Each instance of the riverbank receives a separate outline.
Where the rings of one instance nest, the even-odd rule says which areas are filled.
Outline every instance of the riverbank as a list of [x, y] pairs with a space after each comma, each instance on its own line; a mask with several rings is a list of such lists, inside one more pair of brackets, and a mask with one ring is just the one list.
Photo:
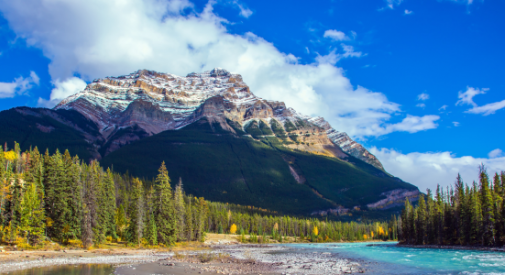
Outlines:
[[[310, 251], [302, 251], [284, 246], [270, 245], [221, 244], [200, 247], [196, 249], [185, 250], [183, 246], [170, 251], [122, 249], [114, 250], [97, 249], [92, 251], [82, 250], [60, 251], [14, 251], [0, 254], [0, 273], [4, 273], [39, 267], [51, 267], [63, 265], [98, 264], [107, 264], [117, 266], [114, 274], [120, 275], [181, 274], [283, 274], [329, 274], [362, 273], [366, 272], [360, 263], [341, 258], [333, 253], [325, 252], [321, 253]], [[228, 240], [218, 240], [223, 243]]]
[[306, 251], [287, 247], [272, 245], [247, 245], [240, 244], [234, 245], [213, 246], [211, 251], [200, 251], [185, 253], [176, 253], [171, 257], [151, 263], [123, 266], [117, 268], [114, 274], [124, 275], [175, 274], [270, 274], [340, 274], [363, 273], [367, 271], [359, 262], [337, 257], [337, 253]]
[[112, 265], [130, 263], [141, 263], [152, 262], [170, 256], [168, 252], [158, 252], [151, 250], [143, 250], [121, 249], [113, 250], [97, 249], [92, 251], [84, 250], [41, 251], [12, 251], [0, 253], [0, 273], [4, 273], [40, 267], [67, 265], [92, 264], [110, 264]]
[[473, 246], [469, 246], [447, 245], [417, 245], [401, 244], [397, 244], [398, 247], [414, 248], [425, 249], [442, 249], [463, 250], [471, 250], [482, 251], [501, 252], [505, 252], [505, 246], [503, 247], [493, 247]]

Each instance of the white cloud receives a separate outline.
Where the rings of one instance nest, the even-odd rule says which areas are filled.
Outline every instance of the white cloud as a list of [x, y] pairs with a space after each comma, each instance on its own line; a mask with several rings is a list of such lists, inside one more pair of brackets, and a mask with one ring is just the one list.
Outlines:
[[492, 103], [481, 106], [475, 106], [471, 109], [464, 112], [468, 113], [477, 114], [482, 114], [485, 116], [492, 114], [493, 114], [498, 110], [505, 108], [505, 100], [502, 101], [493, 103]]
[[15, 78], [13, 82], [0, 82], [0, 98], [11, 98], [17, 95], [21, 95], [33, 87], [34, 84], [39, 85], [40, 80], [38, 76], [35, 72], [31, 71], [30, 76], [26, 78], [22, 77]]
[[480, 88], [467, 87], [467, 90], [464, 92], [458, 92], [458, 96], [459, 100], [457, 101], [456, 105], [471, 105], [475, 107], [478, 105], [473, 101], [473, 97], [480, 94], [485, 94], [485, 92], [489, 90], [488, 88], [478, 89]]
[[494, 158], [503, 157], [504, 155], [503, 156], [503, 151], [500, 149], [497, 149], [493, 150], [488, 154], [489, 158]]
[[388, 172], [398, 177], [419, 187], [420, 190], [424, 192], [428, 188], [435, 190], [437, 183], [444, 187], [453, 184], [458, 173], [460, 173], [464, 181], [469, 184], [478, 179], [478, 167], [481, 163], [485, 165], [490, 175], [505, 169], [505, 157], [499, 157], [490, 159], [486, 158], [476, 158], [469, 156], [457, 157], [450, 152], [421, 153], [417, 152], [407, 154], [403, 154], [392, 149], [371, 147], [370, 152], [380, 159], [383, 165]]
[[461, 122], [457, 122], [455, 121], [453, 122], [452, 122], [455, 127], [459, 127], [460, 123]]
[[346, 58], [349, 57], [361, 57], [363, 55], [362, 52], [358, 52], [354, 51], [354, 47], [349, 45], [341, 44], [342, 47], [344, 51], [344, 54], [342, 56]]
[[67, 97], [76, 93], [84, 90], [87, 84], [81, 79], [76, 77], [72, 77], [63, 81], [57, 80], [53, 82], [55, 88], [51, 92], [50, 99], [46, 100], [41, 98], [39, 98], [38, 102], [38, 106], [42, 107], [51, 108], [58, 104], [61, 100]]
[[413, 14], [413, 11], [410, 11], [406, 9], [404, 12], [405, 15], [408, 15]]
[[426, 106], [424, 103], [420, 103], [416, 105], [416, 107], [423, 108], [427, 107]]
[[480, 94], [485, 94], [489, 90], [488, 88], [478, 89], [470, 87], [467, 87], [467, 91], [463, 92], [459, 91], [458, 96], [459, 100], [457, 101], [456, 105], [471, 105], [474, 107], [464, 112], [468, 113], [477, 114], [482, 114], [485, 116], [493, 114], [498, 110], [505, 108], [505, 100], [498, 102], [490, 103], [482, 106], [478, 106], [473, 100], [473, 97]]
[[448, 105], [444, 105], [438, 109], [440, 110], [438, 111], [445, 111], [448, 107]]
[[[243, 4], [237, 0], [233, 0], [232, 2], [235, 6], [239, 8], [240, 12], [239, 15], [245, 18], [249, 18], [253, 13], [252, 11]], [[215, 0], [211, 0], [212, 5], [218, 2]]]
[[402, 132], [406, 132], [413, 133], [430, 129], [435, 129], [438, 125], [434, 122], [440, 119], [440, 117], [435, 115], [428, 115], [421, 117], [417, 116], [407, 115], [407, 117], [402, 120], [402, 122], [396, 124], [392, 124], [385, 127], [385, 128], [389, 133], [398, 131]]
[[422, 93], [417, 96], [417, 100], [425, 101], [429, 99], [429, 94], [425, 93]]
[[337, 30], [333, 30], [331, 29], [325, 31], [324, 36], [325, 38], [329, 38], [335, 41], [339, 41], [348, 40], [349, 38], [345, 33]]
[[[18, 0], [14, 1], [0, 1], [0, 11], [16, 34], [27, 41], [28, 45], [42, 49], [44, 55], [50, 59], [49, 72], [55, 84], [58, 79], [65, 81], [77, 74], [85, 81], [107, 76], [117, 76], [131, 73], [139, 69], [147, 69], [183, 75], [219, 67], [241, 74], [256, 95], [272, 100], [283, 101], [303, 114], [324, 116], [336, 129], [346, 132], [353, 137], [377, 136], [396, 131], [412, 132], [435, 128], [434, 116], [421, 117], [414, 123], [416, 117], [408, 116], [400, 124], [389, 124], [392, 115], [400, 113], [400, 106], [388, 100], [384, 94], [353, 85], [344, 75], [343, 69], [335, 65], [339, 58], [362, 56], [351, 47], [345, 46], [342, 54], [331, 52], [327, 55], [319, 56], [314, 64], [298, 64], [298, 58], [291, 54], [279, 51], [273, 44], [250, 32], [243, 35], [230, 34], [226, 28], [227, 21], [213, 13], [213, 1], [209, 2], [201, 13], [196, 12], [189, 1], [128, 0], [116, 1], [89, 0], [85, 1], [61, 0], [55, 1]], [[49, 101], [58, 98], [52, 95]]]

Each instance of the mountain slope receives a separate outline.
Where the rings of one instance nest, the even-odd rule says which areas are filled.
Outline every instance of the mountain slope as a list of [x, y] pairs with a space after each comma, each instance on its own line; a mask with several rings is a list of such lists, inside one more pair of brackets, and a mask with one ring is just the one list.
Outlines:
[[165, 160], [173, 181], [182, 178], [186, 192], [213, 200], [258, 206], [284, 212], [303, 214], [344, 213], [352, 208], [386, 209], [399, 205], [406, 197], [415, 199], [419, 192], [417, 188], [386, 173], [379, 160], [346, 134], [333, 128], [322, 118], [301, 115], [281, 102], [265, 100], [254, 95], [238, 74], [232, 74], [222, 69], [215, 69], [209, 72], [189, 74], [185, 77], [143, 70], [124, 76], [99, 79], [89, 84], [85, 90], [65, 99], [52, 110], [22, 107], [0, 112], [0, 125], [6, 131], [0, 131], [0, 142], [21, 142], [22, 147], [38, 146], [40, 150], [68, 149], [87, 161], [95, 159], [119, 172], [126, 172], [139, 177], [154, 177], [161, 162]]
[[380, 170], [353, 157], [351, 162], [341, 160], [337, 158], [290, 150], [283, 146], [282, 141], [274, 137], [263, 138], [259, 141], [249, 137], [239, 137], [221, 127], [219, 123], [211, 123], [205, 117], [198, 121], [179, 130], [169, 130], [130, 144], [106, 156], [102, 161], [103, 166], [113, 166], [115, 171], [125, 172], [150, 178], [155, 176], [160, 162], [165, 160], [173, 182], [182, 177], [185, 190], [193, 195], [202, 196], [211, 200], [250, 205], [278, 211], [299, 214], [308, 214], [313, 211], [341, 207], [350, 208], [376, 202], [384, 198], [381, 194], [390, 190], [400, 189], [417, 190], [413, 186], [391, 177]]
[[47, 149], [52, 153], [57, 149], [63, 150], [68, 149], [74, 155], [79, 155], [80, 158], [87, 161], [101, 157], [94, 144], [103, 142], [95, 124], [79, 113], [72, 110], [53, 110], [38, 108], [19, 107], [0, 112], [0, 142], [5, 143], [9, 146], [12, 146], [14, 142], [18, 142], [22, 150], [26, 150], [33, 146], [37, 146], [42, 153]]

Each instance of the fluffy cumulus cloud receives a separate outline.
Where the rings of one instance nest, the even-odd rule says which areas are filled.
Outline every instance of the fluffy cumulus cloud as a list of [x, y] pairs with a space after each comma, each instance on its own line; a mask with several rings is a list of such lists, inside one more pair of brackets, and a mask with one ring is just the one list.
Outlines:
[[37, 74], [32, 71], [29, 76], [25, 78], [23, 77], [19, 77], [15, 79], [11, 82], [0, 82], [0, 98], [11, 98], [17, 95], [22, 95], [30, 89], [35, 85], [39, 85], [40, 80]]
[[413, 14], [413, 11], [412, 11], [405, 9], [404, 13], [405, 15], [409, 15]]
[[[181, 75], [221, 67], [233, 72], [240, 73], [256, 95], [269, 99], [282, 101], [304, 114], [324, 116], [337, 129], [348, 132], [353, 137], [377, 136], [396, 131], [416, 132], [436, 127], [437, 116], [414, 117], [408, 115], [402, 122], [395, 124], [388, 123], [392, 116], [402, 114], [399, 105], [388, 100], [385, 95], [359, 86], [353, 86], [336, 64], [339, 58], [362, 56], [350, 47], [343, 47], [343, 53], [333, 52], [319, 57], [313, 64], [298, 64], [298, 58], [291, 54], [281, 52], [271, 43], [252, 33], [238, 35], [229, 33], [226, 27], [228, 22], [213, 12], [213, 1], [209, 2], [202, 12], [196, 12], [191, 2], [184, 0], [163, 1], [151, 0], [128, 0], [114, 1], [91, 0], [83, 1], [65, 0], [51, 1], [30, 0], [0, 1], [0, 10], [18, 36], [25, 39], [29, 45], [40, 48], [51, 61], [49, 71], [56, 88], [48, 101], [40, 101], [40, 105], [51, 106], [59, 97], [75, 92], [75, 88], [84, 86], [83, 82], [72, 78], [78, 74], [84, 82], [96, 78], [128, 74], [139, 69], [148, 69]], [[334, 30], [332, 38], [344, 39], [346, 35]], [[242, 16], [247, 17], [251, 12], [241, 10]], [[397, 0], [391, 3], [401, 3]]]
[[69, 96], [81, 91], [85, 88], [87, 84], [81, 79], [76, 77], [72, 77], [65, 80], [66, 81], [61, 81], [57, 80], [54, 82], [55, 88], [52, 90], [49, 101], [39, 97], [38, 104], [39, 106], [44, 107], [52, 108], [57, 104], [63, 99]]
[[329, 38], [333, 40], [338, 41], [348, 40], [349, 38], [344, 32], [336, 30], [331, 29], [325, 31], [324, 36], [325, 38]]
[[484, 164], [489, 174], [493, 174], [502, 170], [505, 165], [505, 157], [499, 156], [492, 158], [476, 158], [469, 156], [458, 157], [448, 152], [426, 153], [416, 153], [403, 154], [395, 150], [373, 147], [370, 151], [379, 158], [387, 171], [405, 181], [416, 185], [423, 192], [428, 188], [434, 190], [439, 183], [443, 187], [453, 184], [458, 173], [460, 173], [464, 181], [469, 184], [478, 180], [479, 165]]

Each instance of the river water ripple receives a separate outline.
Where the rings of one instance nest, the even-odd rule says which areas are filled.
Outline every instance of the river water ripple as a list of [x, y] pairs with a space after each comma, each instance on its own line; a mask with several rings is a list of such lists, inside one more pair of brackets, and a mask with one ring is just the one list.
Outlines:
[[[343, 257], [361, 262], [366, 269], [368, 274], [473, 274], [477, 275], [484, 274], [492, 275], [505, 274], [505, 252], [499, 252], [468, 250], [447, 249], [415, 248], [400, 247], [396, 246], [396, 242], [390, 242], [378, 243], [336, 243], [314, 244], [291, 244], [283, 245], [297, 250], [310, 251], [320, 253], [329, 252], [336, 255], [336, 257]], [[370, 244], [374, 244], [374, 246], [366, 246]]]

